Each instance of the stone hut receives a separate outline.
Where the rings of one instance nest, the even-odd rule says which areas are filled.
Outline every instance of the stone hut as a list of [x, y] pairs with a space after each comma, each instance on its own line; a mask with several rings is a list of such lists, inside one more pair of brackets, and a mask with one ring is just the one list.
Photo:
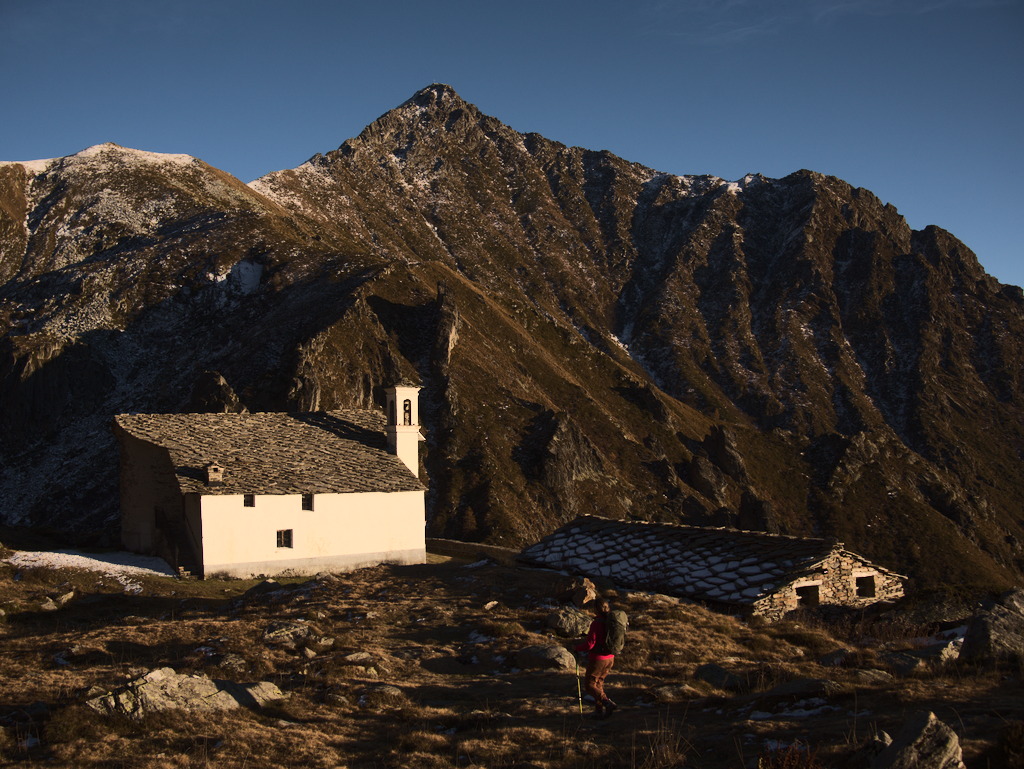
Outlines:
[[612, 520], [595, 516], [582, 516], [522, 551], [521, 561], [591, 577], [604, 577], [624, 587], [649, 590], [691, 598], [774, 621], [793, 609], [828, 604], [861, 606], [902, 596], [905, 578], [844, 549], [842, 543], [822, 539], [802, 538], [742, 530]]
[[357, 409], [293, 414], [273, 413], [134, 414], [117, 416], [112, 427], [120, 445], [120, 489], [123, 545], [132, 551], [160, 555], [174, 567], [202, 575], [220, 573], [240, 577], [344, 570], [381, 562], [421, 563], [425, 561], [425, 488], [418, 478], [418, 387], [405, 383], [387, 389], [387, 413]]

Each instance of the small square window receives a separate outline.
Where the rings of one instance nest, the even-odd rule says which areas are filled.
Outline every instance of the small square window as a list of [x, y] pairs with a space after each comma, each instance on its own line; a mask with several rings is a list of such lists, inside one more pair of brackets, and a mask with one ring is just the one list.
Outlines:
[[255, 507], [255, 494], [243, 494], [243, 505], [246, 507]]
[[806, 585], [808, 586], [797, 587], [796, 591], [798, 599], [798, 606], [803, 607], [813, 607], [818, 606], [820, 601], [818, 585]]
[[856, 578], [856, 592], [858, 597], [876, 597], [875, 579], [874, 576], [863, 576]]
[[310, 511], [314, 510], [314, 494], [302, 494], [301, 509], [304, 510]]
[[293, 530], [290, 529], [286, 530], [277, 530], [277, 548], [293, 548]]

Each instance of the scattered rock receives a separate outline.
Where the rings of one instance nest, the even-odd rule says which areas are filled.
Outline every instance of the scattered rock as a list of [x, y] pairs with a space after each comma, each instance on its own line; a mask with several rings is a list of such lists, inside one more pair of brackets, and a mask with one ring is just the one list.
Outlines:
[[316, 634], [316, 629], [307, 623], [295, 621], [272, 622], [265, 630], [263, 636], [263, 642], [269, 645], [282, 647], [287, 649], [294, 650], [312, 639]]
[[564, 637], [580, 637], [587, 633], [593, 618], [587, 614], [571, 607], [564, 607], [548, 615], [546, 619], [546, 625]]
[[933, 712], [919, 712], [910, 717], [892, 743], [871, 760], [869, 769], [963, 769], [962, 752], [957, 735], [952, 729], [935, 717]]
[[347, 665], [363, 665], [374, 661], [374, 656], [367, 652], [356, 652], [344, 656], [340, 658], [340, 663]]
[[214, 658], [214, 664], [224, 670], [238, 674], [248, 671], [248, 664], [244, 657], [236, 653], [227, 653]]
[[48, 597], [40, 604], [39, 609], [40, 611], [49, 612], [58, 610], [60, 608], [57, 603], [52, 600], [52, 599]]
[[334, 637], [320, 637], [312, 639], [311, 643], [314, 649], [318, 652], [323, 652], [328, 651], [334, 647], [336, 640]]
[[1024, 658], [1024, 588], [1016, 588], [1004, 594], [992, 607], [978, 612], [969, 622], [960, 653], [959, 658], [968, 661], [982, 661], [1000, 659]]
[[557, 645], [533, 645], [524, 648], [515, 653], [515, 660], [518, 667], [525, 669], [541, 669], [574, 670], [577, 665], [576, 658], [564, 647]]
[[204, 675], [178, 675], [171, 667], [153, 670], [110, 693], [88, 700], [86, 705], [100, 713], [121, 715], [137, 719], [149, 713], [170, 710], [202, 711], [235, 709], [242, 706], [256, 708], [287, 697], [271, 682], [248, 683], [244, 684], [225, 681], [214, 681]]

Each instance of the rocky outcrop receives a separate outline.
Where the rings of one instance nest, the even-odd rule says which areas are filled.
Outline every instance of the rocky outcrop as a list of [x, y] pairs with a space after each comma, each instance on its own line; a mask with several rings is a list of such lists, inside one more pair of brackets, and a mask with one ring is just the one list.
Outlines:
[[988, 661], [1004, 659], [1017, 659], [1024, 660], [1024, 589], [1017, 588], [1006, 593], [989, 608], [979, 611], [969, 622], [958, 659], [968, 661]]
[[202, 711], [231, 710], [241, 707], [256, 708], [287, 697], [276, 685], [267, 681], [247, 684], [211, 680], [207, 676], [178, 674], [172, 668], [158, 668], [137, 678], [107, 694], [89, 699], [87, 705], [98, 712], [109, 715], [118, 715], [138, 719], [152, 713], [169, 710]]
[[587, 633], [593, 618], [589, 615], [570, 607], [564, 607], [549, 614], [545, 621], [547, 626], [563, 637], [572, 638], [579, 638]]
[[870, 769], [963, 769], [962, 752], [956, 733], [930, 712], [920, 712], [910, 717], [892, 742], [870, 761]]
[[988, 277], [966, 246], [936, 227], [913, 232], [894, 208], [836, 178], [803, 170], [779, 179], [670, 175], [615, 157], [516, 132], [435, 83], [336, 149], [247, 185], [187, 156], [164, 156], [105, 145], [47, 163], [0, 165], [0, 493], [7, 522], [89, 530], [117, 524], [116, 453], [106, 426], [114, 413], [173, 413], [188, 409], [278, 411], [380, 406], [382, 385], [409, 375], [422, 383], [430, 534], [515, 546], [534, 541], [578, 513], [706, 524], [717, 521], [787, 534], [832, 535], [863, 555], [928, 583], [1008, 587], [1024, 570], [1024, 529], [1016, 514], [1024, 477], [1017, 449], [1024, 441], [1024, 294]]

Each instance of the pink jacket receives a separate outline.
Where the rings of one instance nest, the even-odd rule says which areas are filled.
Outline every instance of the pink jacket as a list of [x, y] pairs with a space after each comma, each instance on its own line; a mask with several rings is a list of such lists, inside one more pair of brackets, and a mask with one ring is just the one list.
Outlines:
[[614, 654], [610, 652], [605, 648], [604, 643], [606, 635], [605, 619], [600, 617], [594, 619], [583, 642], [574, 647], [576, 652], [590, 652], [590, 657], [599, 659], [613, 658]]

